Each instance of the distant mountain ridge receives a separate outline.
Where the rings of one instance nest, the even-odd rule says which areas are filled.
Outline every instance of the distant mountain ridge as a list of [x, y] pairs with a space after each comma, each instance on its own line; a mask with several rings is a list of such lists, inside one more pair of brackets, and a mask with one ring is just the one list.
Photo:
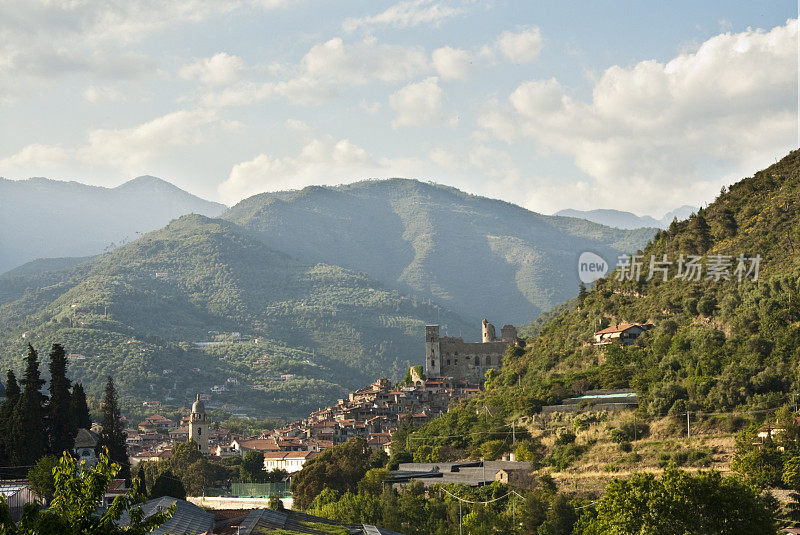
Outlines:
[[38, 177], [25, 180], [11, 180], [0, 178], [0, 273], [38, 258], [87, 256], [100, 253], [109, 245], [132, 240], [139, 235], [164, 226], [170, 221], [185, 214], [194, 213], [214, 217], [226, 210], [224, 205], [199, 198], [162, 179], [150, 176], [140, 176], [114, 188], [93, 186]]
[[307, 262], [324, 262], [363, 272], [387, 286], [432, 299], [471, 321], [486, 317], [501, 323], [528, 323], [541, 312], [577, 294], [577, 259], [581, 252], [589, 250], [610, 258], [642, 248], [655, 233], [655, 229], [619, 230], [583, 220], [537, 214], [510, 203], [469, 194], [452, 187], [400, 178], [387, 180], [371, 180], [333, 187], [310, 186], [301, 190], [265, 193], [244, 199], [221, 216], [244, 227], [270, 247]]
[[639, 216], [630, 212], [611, 209], [598, 209], [585, 211], [573, 209], [566, 209], [556, 212], [555, 216], [573, 217], [583, 219], [608, 226], [623, 229], [653, 228], [666, 229], [674, 219], [681, 221], [688, 218], [692, 213], [696, 213], [699, 209], [688, 205], [684, 205], [668, 212], [659, 220], [649, 216]]

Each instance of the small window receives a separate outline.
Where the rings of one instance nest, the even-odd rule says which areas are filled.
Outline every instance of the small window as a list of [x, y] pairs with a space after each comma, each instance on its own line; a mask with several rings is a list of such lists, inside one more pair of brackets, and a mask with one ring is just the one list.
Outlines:
[[458, 365], [458, 359], [455, 359], [454, 364], [457, 365]]
[[452, 363], [451, 362], [448, 358], [446, 362], [448, 366]]
[[202, 428], [198, 428], [198, 436], [201, 436], [202, 434]]
[[433, 360], [431, 360], [431, 366], [435, 366], [435, 361]]

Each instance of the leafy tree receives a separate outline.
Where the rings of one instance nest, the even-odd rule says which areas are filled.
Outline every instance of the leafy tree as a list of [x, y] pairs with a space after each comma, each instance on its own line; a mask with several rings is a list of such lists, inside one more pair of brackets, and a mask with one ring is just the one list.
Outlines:
[[185, 499], [187, 495], [186, 490], [181, 480], [174, 475], [168, 468], [167, 470], [158, 475], [149, 493], [149, 498], [154, 499], [165, 496], [181, 499]]
[[276, 510], [284, 510], [284, 506], [282, 501], [279, 496], [273, 494], [269, 496], [268, 508]]
[[359, 492], [371, 494], [375, 496], [380, 496], [384, 490], [385, 482], [389, 480], [391, 476], [391, 472], [384, 468], [372, 468], [366, 472], [363, 478], [359, 481], [358, 486]]
[[742, 474], [755, 486], [763, 488], [779, 485], [783, 474], [783, 456], [769, 436], [764, 444], [752, 444], [751, 434], [746, 433], [737, 438], [737, 443], [735, 457], [731, 464], [733, 470]]
[[587, 514], [576, 527], [576, 533], [584, 535], [599, 535], [609, 533], [624, 535], [636, 535], [646, 533], [657, 533], [661, 535], [703, 535], [707, 534], [734, 535], [757, 533], [767, 535], [776, 533], [775, 519], [769, 504], [755, 488], [735, 477], [724, 477], [717, 471], [699, 472], [695, 477], [679, 469], [666, 469], [660, 479], [651, 474], [636, 473], [628, 480], [614, 480], [606, 488], [604, 497], [598, 502], [596, 517]]
[[109, 451], [109, 455], [112, 461], [118, 463], [121, 467], [121, 476], [126, 479], [130, 477], [130, 469], [125, 441], [126, 437], [120, 411], [118, 404], [116, 391], [113, 380], [109, 375], [107, 382], [102, 406], [103, 416], [101, 425], [102, 429], [100, 434], [99, 447], [105, 447]]
[[92, 424], [90, 416], [85, 392], [82, 384], [77, 383], [73, 385], [70, 401], [70, 413], [74, 429], [90, 429]]
[[[151, 532], [166, 521], [174, 511], [174, 507], [166, 511], [156, 513], [145, 519], [141, 506], [145, 498], [136, 482], [129, 493], [116, 497], [109, 508], [104, 512], [96, 506], [102, 501], [109, 484], [119, 474], [120, 466], [111, 462], [105, 451], [100, 454], [97, 466], [89, 467], [65, 453], [54, 469], [54, 490], [53, 499], [48, 509], [42, 511], [37, 507], [26, 507], [19, 525], [12, 522], [6, 502], [0, 503], [0, 532], [10, 535], [144, 535]], [[126, 527], [116, 525], [124, 513], [131, 519]]]
[[44, 455], [47, 449], [47, 436], [45, 425], [44, 397], [40, 391], [45, 381], [41, 379], [39, 369], [38, 354], [29, 343], [26, 361], [26, 369], [21, 382], [23, 390], [14, 409], [11, 429], [13, 445], [11, 452], [11, 460], [15, 465], [26, 466], [33, 466], [38, 459]]
[[70, 380], [66, 377], [67, 363], [66, 355], [63, 347], [56, 343], [51, 346], [49, 368], [51, 377], [49, 387], [50, 398], [47, 406], [49, 449], [54, 455], [59, 455], [65, 451], [71, 451], [74, 445], [74, 438], [77, 432], [77, 428], [72, 418], [71, 407]]
[[264, 466], [264, 453], [257, 451], [249, 451], [244, 455], [240, 469], [245, 481], [257, 483], [263, 482], [265, 480], [266, 472]]
[[344, 444], [323, 450], [318, 456], [305, 463], [302, 470], [293, 477], [291, 488], [295, 501], [301, 509], [307, 508], [313, 500], [323, 489], [328, 488], [341, 492], [353, 492], [357, 489], [357, 485], [368, 469], [368, 464], [372, 453], [364, 438], [352, 438]]
[[59, 463], [59, 458], [54, 455], [45, 455], [37, 461], [37, 462], [28, 472], [27, 477], [31, 485], [36, 494], [44, 498], [49, 502], [53, 497], [55, 485], [53, 470]]

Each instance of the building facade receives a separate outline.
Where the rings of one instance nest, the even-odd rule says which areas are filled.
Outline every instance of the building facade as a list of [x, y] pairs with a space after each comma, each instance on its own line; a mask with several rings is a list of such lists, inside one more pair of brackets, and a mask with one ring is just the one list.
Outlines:
[[457, 380], [466, 380], [471, 382], [480, 383], [489, 369], [499, 369], [502, 365], [502, 359], [508, 345], [517, 343], [517, 329], [511, 325], [505, 325], [501, 330], [501, 338], [497, 338], [494, 326], [485, 319], [482, 319], [482, 341], [477, 343], [464, 342], [461, 337], [440, 337], [438, 325], [430, 325], [426, 327], [425, 362], [426, 377], [447, 377]]

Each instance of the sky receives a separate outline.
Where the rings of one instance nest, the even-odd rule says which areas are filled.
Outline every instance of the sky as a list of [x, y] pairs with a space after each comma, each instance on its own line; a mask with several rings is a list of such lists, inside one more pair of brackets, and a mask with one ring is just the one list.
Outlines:
[[659, 217], [680, 205], [701, 206], [713, 200], [722, 187], [767, 166], [798, 147], [798, 4], [787, 1], [593, 1], [407, 0], [403, 1], [297, 0], [199, 0], [173, 1], [3, 0], [0, 13], [0, 176], [16, 180], [36, 176], [113, 187], [139, 175], [155, 175], [199, 196], [231, 205], [255, 193], [376, 178], [405, 177], [446, 184], [475, 194], [499, 198], [547, 215], [561, 209], [611, 208]]

